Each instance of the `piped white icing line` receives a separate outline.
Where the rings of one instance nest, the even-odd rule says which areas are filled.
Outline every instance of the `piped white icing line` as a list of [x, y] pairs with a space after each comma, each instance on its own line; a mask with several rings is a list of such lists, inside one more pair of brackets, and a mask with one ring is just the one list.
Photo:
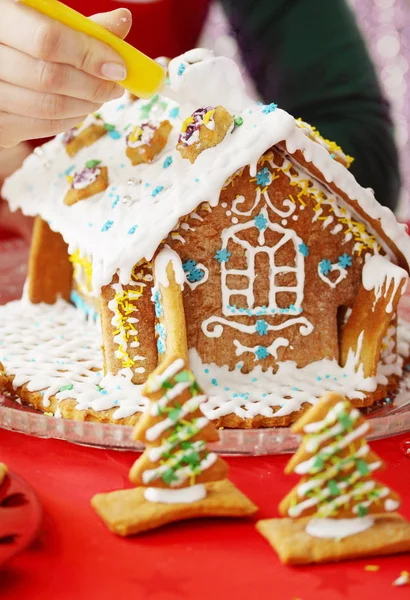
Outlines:
[[206, 487], [202, 484], [198, 484], [181, 489], [147, 488], [144, 492], [144, 496], [147, 501], [156, 503], [177, 504], [181, 503], [188, 504], [202, 500], [206, 497]]
[[310, 536], [323, 539], [341, 539], [361, 533], [374, 525], [374, 519], [369, 516], [364, 516], [366, 517], [342, 519], [320, 518], [312, 518], [308, 523], [305, 530]]
[[[110, 282], [114, 273], [118, 271], [121, 284], [128, 284], [134, 264], [144, 258], [151, 260], [161, 242], [175, 227], [181, 217], [187, 215], [204, 202], [216, 207], [224, 181], [248, 164], [253, 177], [256, 173], [258, 159], [266, 150], [284, 140], [289, 153], [299, 150], [321, 171], [328, 182], [333, 182], [351, 198], [357, 201], [364, 211], [379, 222], [386, 236], [392, 239], [404, 256], [410, 256], [410, 241], [404, 227], [399, 225], [391, 211], [379, 205], [370, 191], [361, 187], [347, 170], [330, 156], [326, 148], [308, 138], [291, 116], [282, 110], [265, 111], [246, 96], [239, 70], [231, 60], [223, 57], [215, 57], [207, 51], [197, 50], [174, 59], [169, 66], [171, 86], [165, 93], [174, 96], [181, 105], [159, 98], [153, 106], [150, 118], [168, 118], [173, 126], [167, 145], [153, 163], [133, 167], [125, 155], [125, 138], [129, 131], [128, 125], [140, 123], [146, 119], [144, 109], [149, 103], [142, 101], [130, 103], [124, 98], [107, 104], [100, 110], [104, 121], [113, 124], [121, 137], [114, 141], [109, 133], [90, 147], [82, 149], [74, 159], [68, 157], [59, 137], [42, 147], [42, 155], [35, 154], [28, 158], [21, 169], [5, 182], [3, 193], [13, 210], [21, 208], [25, 215], [40, 214], [54, 231], [61, 232], [72, 254], [78, 247], [92, 257], [95, 290]], [[176, 147], [182, 120], [199, 107], [223, 105], [230, 113], [243, 118], [243, 124], [225, 137], [219, 145], [201, 153], [193, 165], [181, 157]], [[65, 174], [71, 170], [80, 170], [89, 159], [101, 160], [108, 168], [110, 185], [105, 192], [69, 207], [62, 203], [68, 186]], [[129, 187], [127, 181], [137, 179], [141, 184]], [[118, 201], [126, 196], [131, 198], [130, 202]], [[168, 158], [170, 167], [163, 168]]]
[[43, 392], [43, 405], [46, 409], [50, 404], [50, 397], [56, 395], [57, 400], [74, 399], [77, 404], [76, 408], [80, 410], [92, 409], [96, 411], [114, 409], [113, 418], [118, 419], [127, 417], [144, 410], [146, 402], [141, 393], [142, 386], [132, 384], [130, 377], [107, 375], [104, 378], [101, 345], [101, 333], [93, 321], [87, 321], [83, 313], [64, 301], [59, 299], [54, 305], [34, 304], [23, 299], [0, 307], [0, 361], [4, 366], [6, 374], [14, 376], [13, 384], [14, 388], [27, 384], [28, 392]]
[[365, 289], [369, 291], [374, 290], [375, 298], [373, 309], [381, 297], [384, 287], [384, 297], [389, 291], [393, 283], [393, 289], [391, 293], [390, 300], [386, 308], [386, 312], [391, 313], [393, 308], [393, 299], [398, 289], [402, 284], [401, 295], [405, 292], [407, 286], [408, 276], [407, 272], [403, 269], [393, 264], [383, 256], [379, 255], [370, 257], [366, 262], [362, 271], [362, 282]]
[[[49, 396], [56, 392], [58, 400], [72, 398], [80, 410], [92, 409], [97, 411], [114, 408], [113, 418], [118, 419], [143, 411], [147, 401], [141, 394], [142, 386], [133, 385], [128, 377], [108, 375], [104, 378], [100, 331], [94, 323], [85, 319], [81, 312], [62, 300], [53, 305], [32, 304], [27, 299], [0, 306], [0, 360], [7, 375], [15, 375], [14, 387], [28, 383], [29, 391], [44, 391], [44, 407], [49, 406]], [[356, 359], [352, 354], [343, 369], [336, 362], [326, 359], [298, 369], [293, 361], [279, 362], [277, 372], [265, 371], [258, 365], [250, 374], [240, 372], [241, 362], [233, 372], [227, 368], [203, 363], [195, 350], [190, 350], [190, 365], [208, 399], [200, 408], [208, 419], [214, 419], [232, 413], [242, 418], [251, 418], [258, 415], [267, 417], [287, 415], [301, 407], [304, 402], [314, 404], [327, 391], [338, 391], [349, 398], [363, 398], [365, 393], [374, 391], [378, 383], [385, 384], [390, 373], [402, 374], [402, 360], [400, 356], [387, 364], [379, 363], [377, 377], [366, 378], [361, 370], [356, 371]], [[399, 352], [407, 357], [410, 353], [410, 326], [402, 320], [397, 329]], [[152, 391], [159, 390], [162, 382], [183, 368], [184, 363], [181, 358], [161, 375], [149, 379]], [[73, 389], [60, 391], [62, 387], [73, 384]]]
[[157, 256], [154, 263], [155, 285], [156, 289], [160, 283], [164, 287], [168, 287], [169, 283], [167, 271], [167, 267], [171, 261], [176, 282], [182, 290], [186, 281], [186, 276], [183, 269], [181, 260], [178, 254], [173, 250], [167, 247], [165, 247]]

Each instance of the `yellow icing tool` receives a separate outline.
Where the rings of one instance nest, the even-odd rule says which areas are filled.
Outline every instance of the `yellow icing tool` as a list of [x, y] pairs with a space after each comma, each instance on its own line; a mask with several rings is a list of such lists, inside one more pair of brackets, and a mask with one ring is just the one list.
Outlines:
[[66, 25], [71, 28], [97, 39], [113, 48], [124, 60], [127, 70], [127, 79], [117, 82], [133, 94], [142, 98], [148, 98], [159, 92], [165, 80], [166, 72], [162, 66], [104, 28], [57, 0], [18, 0], [23, 4], [28, 6]]

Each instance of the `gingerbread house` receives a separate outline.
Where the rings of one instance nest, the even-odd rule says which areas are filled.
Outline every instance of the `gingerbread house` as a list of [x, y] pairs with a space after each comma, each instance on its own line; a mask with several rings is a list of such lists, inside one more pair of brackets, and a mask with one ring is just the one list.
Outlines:
[[39, 148], [5, 184], [2, 192], [12, 208], [36, 217], [27, 286], [22, 300], [0, 308], [0, 360], [4, 386], [38, 408], [63, 417], [134, 424], [144, 406], [141, 387], [167, 351], [167, 329], [158, 282], [167, 283], [167, 264], [172, 263], [176, 281], [181, 285], [190, 363], [208, 397], [204, 412], [221, 427], [255, 427], [287, 425], [326, 391], [341, 391], [357, 406], [369, 406], [397, 387], [404, 363], [398, 352], [397, 303], [406, 286], [410, 255], [410, 238], [390, 210], [379, 205], [370, 189], [363, 189], [348, 170], [350, 160], [336, 144], [324, 140], [315, 130], [272, 104], [263, 105], [248, 98], [238, 69], [232, 61], [197, 49], [171, 61], [165, 94], [145, 101], [126, 98], [106, 104], [98, 115], [91, 115], [81, 126]]

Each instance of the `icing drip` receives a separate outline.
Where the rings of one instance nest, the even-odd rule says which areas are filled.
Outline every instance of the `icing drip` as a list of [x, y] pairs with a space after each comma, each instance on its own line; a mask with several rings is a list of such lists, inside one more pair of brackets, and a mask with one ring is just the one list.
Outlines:
[[156, 488], [147, 488], [144, 492], [144, 497], [148, 502], [174, 504], [181, 503], [188, 504], [202, 500], [206, 497], [206, 488], [202, 483], [185, 488], [176, 490]]
[[154, 266], [155, 282], [155, 289], [158, 289], [159, 284], [164, 287], [168, 287], [169, 283], [167, 271], [167, 267], [171, 261], [173, 269], [176, 283], [183, 289], [186, 279], [181, 260], [178, 254], [173, 250], [167, 247], [166, 246], [158, 255], [155, 260]]
[[358, 534], [370, 528], [374, 523], [374, 519], [368, 516], [364, 517], [347, 519], [329, 519], [325, 518], [321, 519], [314, 518], [310, 520], [306, 527], [306, 532], [313, 537], [324, 539], [342, 539], [346, 537]]
[[390, 300], [386, 308], [386, 313], [391, 313], [393, 308], [393, 300], [399, 287], [402, 286], [401, 290], [401, 294], [405, 293], [408, 279], [408, 275], [405, 270], [393, 264], [383, 256], [373, 256], [367, 260], [363, 268], [362, 275], [362, 282], [365, 289], [369, 291], [374, 290], [375, 298], [373, 309], [381, 297], [384, 289], [384, 297], [386, 297], [393, 283], [393, 289], [390, 296]]

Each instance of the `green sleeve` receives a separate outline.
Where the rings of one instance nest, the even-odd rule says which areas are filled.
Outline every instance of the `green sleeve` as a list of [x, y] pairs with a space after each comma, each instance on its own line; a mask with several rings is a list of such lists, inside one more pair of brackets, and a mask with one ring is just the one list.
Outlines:
[[351, 169], [361, 185], [373, 188], [379, 201], [393, 209], [397, 206], [400, 182], [397, 151], [394, 140], [388, 105], [383, 97], [374, 68], [352, 12], [344, 0], [221, 0], [238, 40], [243, 58], [261, 96], [267, 102], [275, 102], [282, 108], [317, 127], [323, 136], [337, 142], [345, 152], [356, 158]]

